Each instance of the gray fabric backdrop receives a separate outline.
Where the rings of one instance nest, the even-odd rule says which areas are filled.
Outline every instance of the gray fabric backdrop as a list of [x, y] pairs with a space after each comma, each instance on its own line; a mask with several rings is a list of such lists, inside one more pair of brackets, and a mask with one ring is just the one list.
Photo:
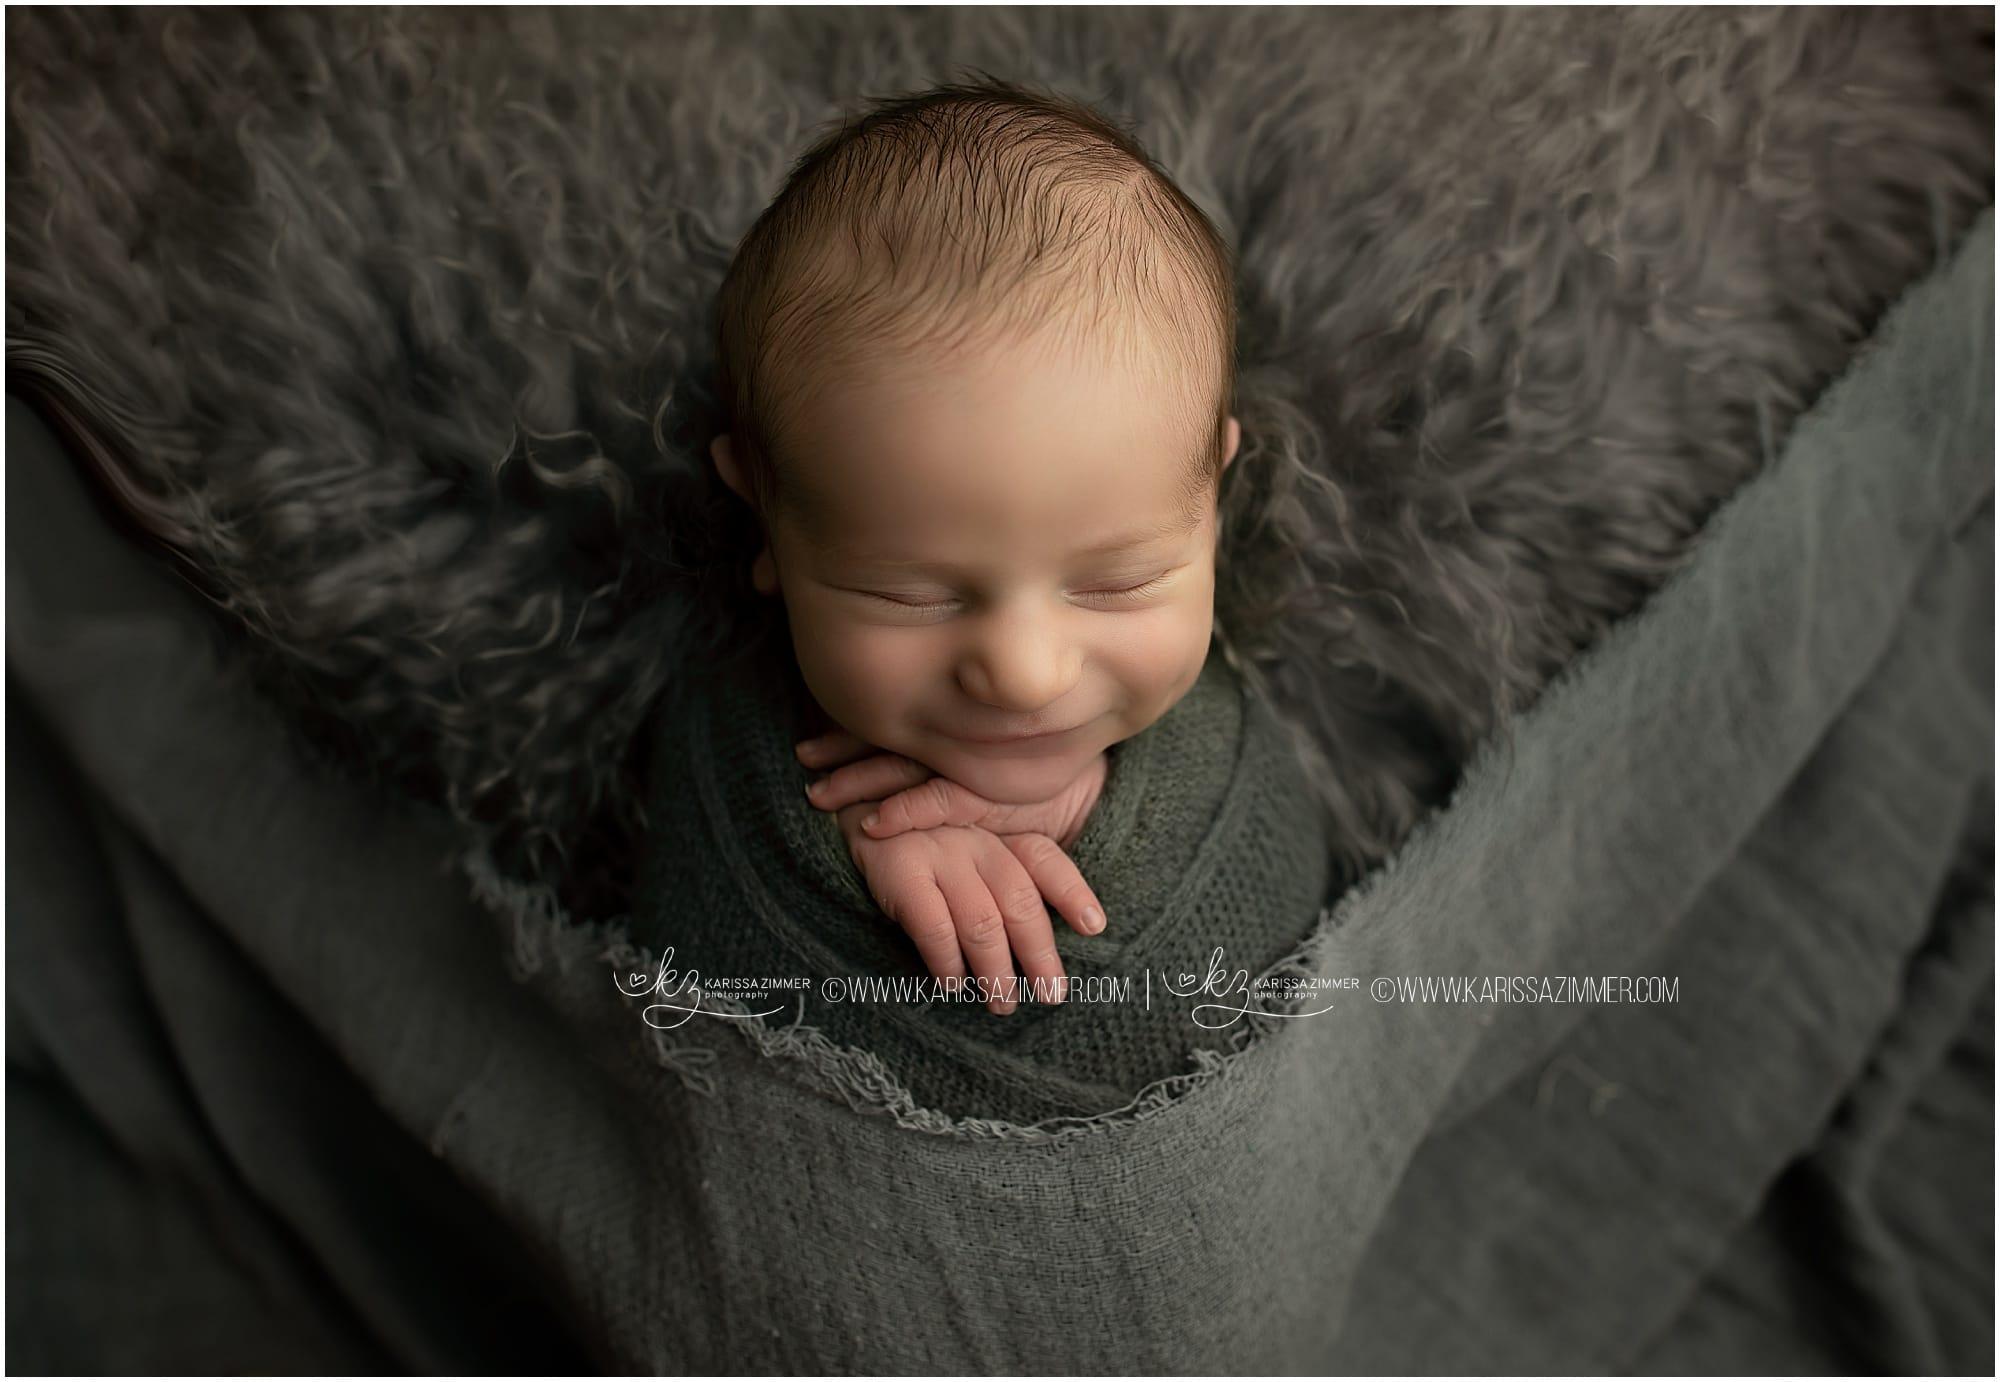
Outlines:
[[1512, 756], [1484, 753], [1454, 801], [1322, 928], [1308, 962], [1324, 976], [1656, 974], [1678, 981], [1672, 1004], [1381, 1004], [1350, 993], [1119, 1117], [1036, 1129], [952, 1126], [913, 1109], [859, 1057], [711, 1014], [668, 1036], [617, 985], [647, 960], [604, 929], [559, 926], [534, 897], [484, 876], [488, 915], [438, 866], [453, 837], [443, 817], [385, 803], [289, 758], [278, 718], [230, 690], [217, 630], [102, 521], [34, 418], [9, 405], [8, 657], [25, 751], [11, 761], [67, 819], [9, 812], [9, 1363], [19, 1370], [272, 1366], [494, 1370], [576, 1361], [621, 1371], [1587, 1371], [1692, 1368], [1988, 1370], [1991, 1173], [1992, 219], [1909, 301], [1800, 427], [1779, 464], [1720, 512], [1685, 572], [1560, 679], [1524, 723]]
[[[1990, 433], [1951, 431], [1968, 399], [1990, 414], [1990, 319], [1938, 319], [1965, 342], [1917, 347], [1716, 529], [1694, 576], [1555, 691], [1510, 763], [1478, 767], [1450, 811], [1410, 836], [1474, 747], [1678, 567], [1712, 506], [1757, 473], [1899, 292], [1941, 260], [1992, 196], [1992, 10], [538, 9], [13, 10], [7, 11], [9, 383], [73, 408], [106, 445], [70, 454], [9, 400], [10, 785], [9, 848], [9, 1362], [18, 1370], [214, 1370], [994, 1366], [1825, 1367], [1990, 1367], [1990, 822], [1966, 812], [1990, 753], [1990, 632], [1956, 563], [1987, 563]], [[705, 591], [740, 566], [740, 519], [706, 469], [705, 310], [730, 248], [812, 128], [860, 96], [944, 80], [960, 62], [1058, 85], [1128, 119], [1242, 253], [1245, 448], [1226, 499], [1229, 532], [1277, 535], [1224, 553], [1227, 612], [1302, 579], [1313, 616], [1244, 634], [1325, 768], [1347, 858], [1396, 860], [1350, 903], [1318, 962], [1348, 971], [1655, 965], [1684, 979], [1674, 1008], [1332, 1011], [1148, 1114], [1052, 1138], [977, 1138], [909, 1108], [861, 1119], [894, 1085], [830, 1053], [760, 1062], [721, 1022], [656, 1043], [611, 996], [602, 929], [543, 935], [558, 900], [594, 924], [616, 916], [631, 848], [630, 742], [664, 683], [695, 665]], [[439, 864], [493, 822], [495, 924]], [[77, 464], [105, 479], [170, 566], [150, 562], [88, 500]], [[339, 773], [296, 756], [301, 738], [338, 747]]]

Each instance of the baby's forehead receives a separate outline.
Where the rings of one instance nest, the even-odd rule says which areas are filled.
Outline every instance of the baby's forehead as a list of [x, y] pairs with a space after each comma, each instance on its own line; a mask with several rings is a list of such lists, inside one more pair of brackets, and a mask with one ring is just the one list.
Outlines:
[[[1142, 540], [1168, 540], [1196, 530], [1207, 513], [1208, 488], [1199, 456], [1190, 462], [1168, 455], [1127, 462], [1082, 485], [1073, 484], [1075, 466], [996, 469], [972, 486], [960, 485], [964, 463], [943, 455], [913, 457], [898, 469], [892, 488], [844, 472], [831, 458], [807, 456], [786, 469], [780, 487], [783, 521], [808, 544], [824, 553], [868, 560], [930, 536], [925, 518], [943, 513], [967, 530], [986, 531], [998, 510], [1033, 514], [1036, 531], [1068, 533], [1082, 552], [1141, 546]], [[1120, 541], [1093, 545], [1093, 538], [1116, 532]]]
[[782, 488], [796, 492], [802, 521], [823, 527], [844, 516], [857, 486], [887, 493], [891, 510], [930, 497], [1069, 493], [1096, 504], [1145, 501], [1158, 508], [1176, 483], [1191, 484], [1213, 442], [1213, 422], [1200, 414], [1209, 383], [1159, 357], [1129, 362], [1084, 343], [1044, 338], [972, 343], [930, 356], [899, 350], [889, 358], [821, 357], [823, 368], [808, 372], [792, 359], [794, 391], [781, 399], [776, 454]]

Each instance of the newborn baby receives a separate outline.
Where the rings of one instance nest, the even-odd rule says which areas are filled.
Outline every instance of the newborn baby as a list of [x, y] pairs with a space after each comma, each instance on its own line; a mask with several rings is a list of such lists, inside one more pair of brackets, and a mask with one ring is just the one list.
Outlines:
[[721, 476], [758, 517], [754, 588], [784, 601], [797, 664], [828, 731], [798, 746], [801, 763], [825, 773], [813, 800], [837, 819], [873, 895], [941, 978], [977, 976], [997, 1013], [1014, 1009], [1016, 961], [1038, 1001], [1060, 1001], [1063, 974], [1044, 897], [1083, 935], [1107, 925], [1101, 906], [1063, 850], [1081, 831], [1106, 777], [1105, 749], [1151, 726], [1197, 682], [1213, 633], [1219, 484], [1240, 443], [1232, 405], [1234, 312], [1228, 253], [1203, 216], [1124, 136], [1081, 109], [1058, 111], [1016, 89], [995, 84], [911, 98], [822, 143], [742, 246], [722, 296], [722, 371], [737, 414], [710, 450]]
[[[1213, 280], [1169, 263], [1166, 245], [1143, 246], [1154, 285], [1179, 281], [1172, 323], [1112, 296], [961, 290], [948, 317], [913, 305], [869, 340], [793, 345], [768, 372], [763, 391], [791, 402], [761, 447], [745, 425], [711, 442], [716, 468], [761, 520], [755, 588], [784, 600], [799, 667], [831, 731], [799, 747], [802, 763], [832, 773], [816, 787], [816, 805], [835, 810], [871, 890], [941, 979], [978, 975], [997, 1013], [1014, 1009], [1014, 961], [1040, 1000], [1060, 1000], [1062, 971], [1043, 897], [1087, 935], [1107, 920], [1061, 847], [1077, 835], [1104, 781], [1104, 750], [1157, 721], [1200, 676], [1213, 624], [1219, 481], [1239, 446], [1215, 304], [1194, 305]], [[907, 251], [903, 271], [929, 278], [933, 268]], [[1117, 246], [1085, 244], [1073, 251], [1083, 263]], [[937, 282], [975, 272], [961, 257]]]

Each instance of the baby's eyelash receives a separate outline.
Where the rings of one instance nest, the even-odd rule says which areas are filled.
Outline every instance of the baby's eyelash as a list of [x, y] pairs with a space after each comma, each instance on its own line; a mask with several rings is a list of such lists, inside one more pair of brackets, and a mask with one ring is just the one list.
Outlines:
[[903, 609], [927, 610], [946, 607], [955, 602], [949, 599], [934, 601], [913, 601], [869, 591], [861, 592], [876, 601]]
[[[1148, 595], [1168, 583], [1173, 573], [1169, 571], [1149, 580], [1133, 586], [1118, 588], [1076, 592], [1082, 598], [1134, 598]], [[933, 611], [948, 608], [957, 602], [951, 599], [916, 601], [871, 591], [858, 591], [872, 600], [900, 609], [922, 611]]]
[[1098, 590], [1078, 592], [1087, 597], [1107, 596], [1120, 597], [1135, 597], [1149, 594], [1166, 584], [1171, 573], [1164, 573], [1159, 576], [1135, 586], [1106, 590]]

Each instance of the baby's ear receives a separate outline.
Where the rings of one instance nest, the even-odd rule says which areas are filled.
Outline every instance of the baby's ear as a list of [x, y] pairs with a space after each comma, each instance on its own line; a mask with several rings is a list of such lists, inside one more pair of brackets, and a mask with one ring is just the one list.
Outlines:
[[745, 482], [735, 458], [728, 433], [718, 434], [712, 441], [710, 449], [712, 459], [721, 477], [730, 488], [747, 502], [750, 501]]
[[1221, 470], [1226, 470], [1233, 461], [1240, 445], [1241, 433], [1240, 423], [1233, 414], [1228, 420], [1225, 449], [1221, 466]]
[[[728, 434], [724, 432], [711, 441], [711, 456], [724, 482], [746, 502], [754, 505], [734, 456]], [[778, 578], [767, 532], [764, 541], [752, 564], [751, 575], [754, 588], [764, 595], [781, 594], [781, 584]]]

